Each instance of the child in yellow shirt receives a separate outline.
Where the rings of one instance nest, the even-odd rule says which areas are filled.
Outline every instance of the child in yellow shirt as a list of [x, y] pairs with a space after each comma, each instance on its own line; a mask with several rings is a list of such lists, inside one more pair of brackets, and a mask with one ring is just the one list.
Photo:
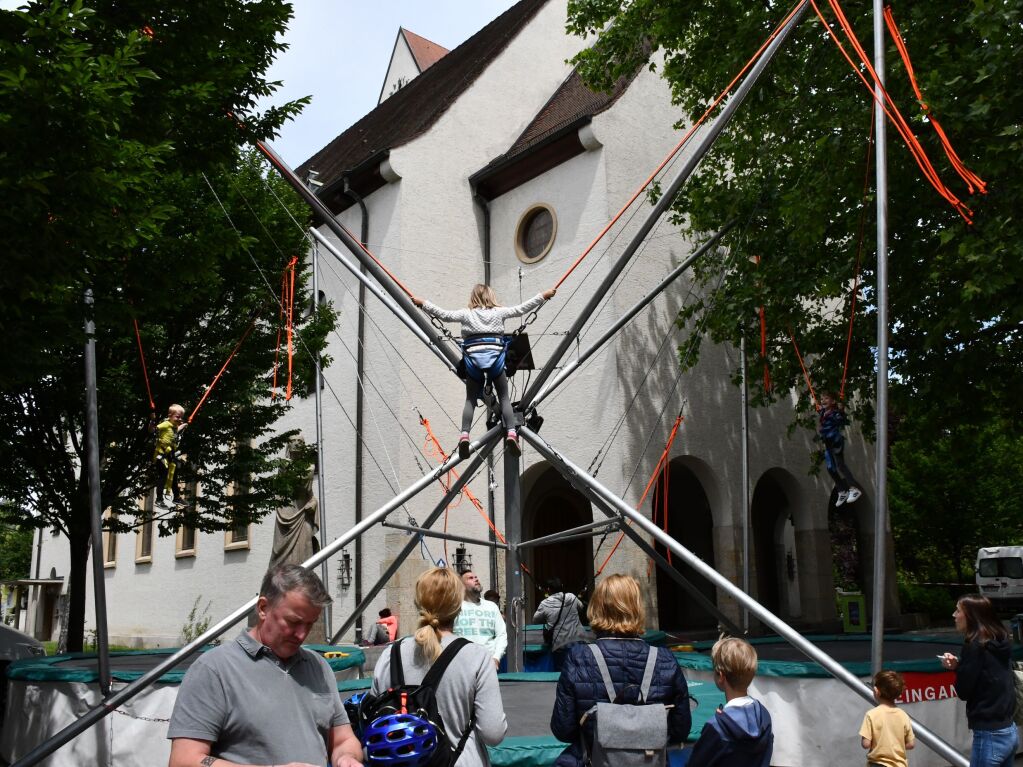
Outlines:
[[894, 671], [880, 671], [873, 678], [874, 696], [879, 705], [867, 712], [859, 732], [862, 747], [868, 750], [867, 757], [868, 767], [908, 767], [907, 751], [914, 748], [915, 740], [910, 719], [907, 714], [895, 705], [895, 701], [904, 691], [905, 683], [900, 673]]
[[184, 420], [184, 409], [181, 405], [173, 404], [168, 409], [167, 419], [155, 426], [155, 445], [153, 462], [161, 470], [163, 482], [157, 485], [156, 499], [159, 506], [169, 508], [180, 502], [175, 476], [177, 465], [179, 459], [178, 450], [181, 434], [188, 425]]

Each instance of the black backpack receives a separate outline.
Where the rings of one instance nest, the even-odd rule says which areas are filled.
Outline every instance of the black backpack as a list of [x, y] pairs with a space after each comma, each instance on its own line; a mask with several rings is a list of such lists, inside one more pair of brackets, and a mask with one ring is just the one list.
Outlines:
[[359, 707], [358, 728], [361, 732], [370, 723], [380, 717], [398, 713], [410, 713], [427, 720], [438, 730], [438, 746], [428, 767], [453, 767], [461, 754], [476, 722], [475, 708], [471, 714], [465, 733], [458, 739], [457, 746], [453, 747], [437, 706], [436, 689], [444, 672], [459, 651], [470, 641], [460, 636], [450, 643], [433, 664], [419, 685], [406, 685], [400, 649], [402, 641], [394, 642], [390, 649], [390, 688], [376, 696], [366, 694]]

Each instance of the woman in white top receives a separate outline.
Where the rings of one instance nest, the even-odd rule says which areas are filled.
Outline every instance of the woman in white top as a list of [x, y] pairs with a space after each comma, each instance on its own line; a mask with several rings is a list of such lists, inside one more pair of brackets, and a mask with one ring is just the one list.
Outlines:
[[[436, 687], [437, 707], [452, 750], [468, 732], [463, 749], [455, 762], [456, 767], [488, 767], [490, 763], [486, 745], [496, 745], [503, 740], [508, 728], [495, 667], [490, 652], [482, 645], [467, 642], [449, 663]], [[416, 584], [416, 602], [419, 612], [419, 627], [413, 638], [401, 639], [399, 649], [405, 685], [418, 685], [447, 646], [459, 638], [453, 634], [454, 621], [462, 606], [464, 587], [460, 578], [449, 568], [433, 568], [419, 577]], [[371, 693], [378, 696], [391, 686], [391, 652], [384, 652], [374, 670]]]
[[463, 409], [461, 431], [458, 447], [460, 458], [467, 458], [469, 454], [470, 430], [475, 409], [488, 379], [492, 382], [499, 399], [503, 423], [507, 433], [506, 447], [519, 455], [517, 430], [511, 405], [507, 377], [504, 370], [505, 345], [504, 340], [504, 321], [508, 318], [525, 315], [540, 307], [557, 293], [555, 289], [548, 290], [517, 306], [503, 307], [498, 305], [496, 295], [490, 285], [476, 284], [470, 295], [468, 309], [445, 310], [417, 297], [412, 297], [412, 302], [431, 316], [446, 322], [460, 322], [463, 341], [463, 361], [465, 369], [466, 401]]

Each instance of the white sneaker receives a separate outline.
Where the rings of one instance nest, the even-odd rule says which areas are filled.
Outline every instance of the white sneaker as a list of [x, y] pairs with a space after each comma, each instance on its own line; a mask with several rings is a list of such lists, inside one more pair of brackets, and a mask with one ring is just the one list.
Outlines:
[[861, 497], [862, 493], [859, 489], [855, 487], [851, 487], [846, 498], [846, 502], [851, 504], [858, 500]]
[[847, 500], [849, 493], [848, 491], [840, 491], [837, 496], [835, 503], [836, 507], [843, 505]]

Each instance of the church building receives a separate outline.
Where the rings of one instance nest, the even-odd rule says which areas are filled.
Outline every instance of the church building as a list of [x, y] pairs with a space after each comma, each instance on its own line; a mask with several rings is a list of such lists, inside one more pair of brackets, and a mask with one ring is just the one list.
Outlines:
[[[411, 293], [448, 309], [464, 308], [474, 284], [489, 283], [503, 305], [518, 304], [554, 286], [681, 139], [680, 115], [656, 66], [619, 81], [610, 93], [592, 93], [567, 61], [587, 43], [566, 33], [566, 0], [522, 0], [456, 48], [448, 50], [405, 29], [399, 30], [378, 105], [296, 169], [334, 215]], [[795, 396], [768, 408], [751, 409], [744, 435], [742, 390], [732, 382], [741, 364], [739, 349], [707, 342], [694, 369], [680, 372], [678, 348], [689, 331], [676, 327], [677, 311], [693, 298], [689, 275], [683, 274], [537, 406], [542, 438], [734, 583], [748, 581], [750, 593], [768, 609], [799, 628], [828, 630], [837, 624], [829, 517], [832, 482], [812, 473], [813, 433], [793, 429]], [[329, 543], [436, 467], [456, 446], [465, 391], [462, 382], [321, 244], [317, 244], [318, 290], [340, 315], [321, 389], [323, 459], [313, 486], [317, 507], [306, 523]], [[181, 628], [194, 605], [217, 621], [254, 595], [270, 559], [277, 522], [272, 514], [261, 523], [224, 534], [182, 530], [175, 539], [156, 538], [152, 530], [106, 537], [106, 587], [111, 641], [148, 646], [179, 645]], [[416, 627], [412, 588], [416, 575], [437, 562], [472, 567], [486, 588], [504, 592], [504, 444], [433, 529], [471, 541], [426, 537], [371, 601], [362, 625], [344, 626], [353, 609], [369, 593], [446, 491], [438, 481], [328, 560], [324, 571], [334, 600], [324, 636], [354, 641], [385, 606], [398, 616], [402, 635]], [[573, 592], [584, 591], [601, 575], [629, 572], [646, 588], [649, 627], [682, 633], [713, 631], [720, 620], [630, 541], [613, 532], [521, 549], [525, 618], [531, 617], [545, 580], [556, 575]], [[542, 367], [652, 208], [642, 193], [525, 328], [535, 369]], [[686, 239], [668, 220], [660, 220], [592, 316], [561, 368], [569, 364], [707, 239]], [[603, 518], [584, 494], [524, 442], [520, 478], [522, 541], [580, 527]], [[853, 437], [848, 458], [866, 484], [863, 498], [839, 511], [857, 523], [861, 557], [872, 550], [872, 447]], [[741, 622], [739, 605], [680, 564], [672, 563], [719, 613]], [[317, 439], [313, 398], [294, 403], [281, 429], [298, 428], [309, 445]], [[66, 574], [66, 546], [42, 532], [41, 571], [54, 579]], [[522, 369], [511, 379], [513, 402], [523, 394], [536, 370]], [[665, 463], [641, 501], [679, 415], [681, 419]], [[744, 441], [748, 446], [748, 527], [742, 483]], [[695, 145], [693, 140], [664, 171], [669, 179]], [[705, 255], [728, 269], [728, 249], [721, 246]], [[355, 260], [324, 226], [319, 230], [349, 261]], [[482, 406], [472, 430], [474, 440], [487, 430]]]

